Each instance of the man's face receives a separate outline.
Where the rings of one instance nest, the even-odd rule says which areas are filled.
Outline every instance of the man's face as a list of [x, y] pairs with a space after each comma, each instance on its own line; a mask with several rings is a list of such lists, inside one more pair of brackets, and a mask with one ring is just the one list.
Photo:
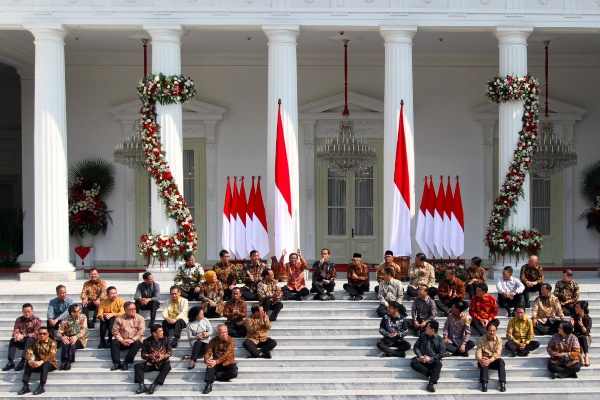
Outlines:
[[330, 255], [329, 251], [325, 250], [322, 250], [321, 253], [321, 257], [327, 262], [329, 259]]
[[516, 314], [515, 314], [518, 320], [523, 320], [525, 316], [525, 312], [522, 308], [518, 308], [516, 311]]
[[220, 256], [220, 261], [223, 263], [228, 263], [230, 259], [230, 257], [229, 253], [226, 253], [222, 256]]
[[145, 284], [149, 286], [154, 282], [154, 278], [153, 275], [149, 275], [147, 279], [144, 280]]
[[79, 307], [77, 307], [74, 311], [70, 313], [70, 317], [73, 319], [77, 319], [80, 316], [81, 312], [81, 308]]
[[257, 250], [251, 257], [252, 263], [254, 264], [258, 264], [260, 261], [261, 257], [259, 252]]
[[415, 258], [415, 265], [421, 267], [424, 265], [424, 261], [419, 259], [420, 258]]
[[393, 256], [391, 255], [385, 255], [384, 257], [384, 261], [387, 263], [391, 263], [393, 260]]
[[189, 259], [185, 262], [186, 266], [190, 267], [195, 266], [195, 260], [196, 262], [194, 255], [191, 255]]
[[264, 310], [262, 306], [260, 306], [258, 310], [255, 313], [255, 317], [258, 317]]
[[172, 289], [170, 292], [170, 296], [172, 301], [178, 301], [180, 296], [180, 292], [179, 289]]
[[486, 292], [480, 288], [478, 288], [480, 287], [476, 288], [476, 296], [481, 297], [479, 298], [483, 298], [485, 296]]
[[164, 334], [162, 327], [160, 328], [159, 328], [151, 335], [153, 336], [155, 340], [159, 340], [163, 338]]
[[131, 317], [130, 318], [135, 316], [137, 311], [136, 310], [135, 304], [130, 304], [126, 309], [125, 307], [125, 312], [127, 317]]
[[512, 274], [507, 270], [504, 270], [503, 269], [502, 274], [504, 280], [509, 280], [511, 278]]
[[572, 280], [572, 277], [569, 277], [567, 273], [562, 273], [562, 279], [563, 281], [568, 283], [569, 282]]
[[271, 282], [274, 278], [274, 274], [273, 270], [269, 270], [267, 275], [265, 277], [265, 281], [267, 282]]
[[537, 266], [538, 260], [539, 259], [535, 256], [530, 256], [528, 261], [528, 265], [532, 267], [533, 267]]
[[455, 277], [456, 276], [449, 271], [446, 271], [445, 273], [445, 277], [449, 282], [453, 282]]
[[33, 315], [33, 308], [31, 307], [26, 307], [22, 309], [23, 318], [24, 317], [27, 319], [31, 318]]
[[459, 316], [461, 312], [460, 311], [456, 306], [456, 305], [453, 304], [451, 308], [451, 311], [452, 315], [457, 316]]
[[94, 282], [98, 281], [99, 279], [99, 273], [95, 270], [91, 272], [90, 273], [90, 280]]
[[238, 300], [241, 298], [241, 290], [236, 288], [236, 289], [233, 290], [232, 295], [233, 299]]
[[45, 342], [47, 341], [49, 337], [49, 333], [47, 329], [40, 328], [38, 331], [38, 336], [39, 340]]
[[60, 288], [57, 292], [57, 296], [60, 301], [63, 301], [67, 296], [67, 292], [66, 288]]
[[353, 257], [351, 260], [352, 264], [355, 266], [360, 266], [361, 264], [361, 258]]
[[298, 256], [295, 254], [291, 255], [290, 254], [289, 261], [290, 265], [294, 266], [295, 265], [297, 264], [298, 260]]
[[219, 327], [217, 330], [217, 336], [222, 340], [227, 340], [228, 338], [228, 332], [226, 327]]
[[390, 316], [395, 318], [399, 313], [399, 312], [396, 308], [389, 306], [388, 305], [387, 309]]
[[112, 290], [108, 291], [108, 299], [112, 301], [114, 301], [117, 297], [117, 290], [115, 289], [110, 289]]
[[493, 340], [496, 335], [496, 331], [497, 329], [495, 325], [491, 324], [489, 324], [486, 330], [486, 335], [488, 340]]
[[426, 287], [420, 286], [418, 290], [418, 297], [423, 300], [424, 300], [427, 298], [428, 294]]
[[547, 297], [550, 295], [550, 290], [549, 290], [544, 286], [542, 286], [541, 291], [540, 290], [542, 296]]
[[435, 331], [431, 328], [429, 323], [427, 323], [425, 333], [430, 336], [431, 336], [435, 335]]
[[390, 282], [392, 278], [392, 275], [390, 275], [384, 272], [383, 275], [383, 279], [388, 282]]

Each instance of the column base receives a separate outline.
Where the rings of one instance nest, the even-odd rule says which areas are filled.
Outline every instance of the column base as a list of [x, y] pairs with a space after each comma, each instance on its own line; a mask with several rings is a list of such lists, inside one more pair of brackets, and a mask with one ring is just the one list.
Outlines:
[[83, 271], [74, 271], [72, 272], [28, 272], [19, 274], [20, 281], [29, 282], [39, 282], [43, 281], [60, 282], [70, 282], [79, 280], [84, 278], [84, 274]]

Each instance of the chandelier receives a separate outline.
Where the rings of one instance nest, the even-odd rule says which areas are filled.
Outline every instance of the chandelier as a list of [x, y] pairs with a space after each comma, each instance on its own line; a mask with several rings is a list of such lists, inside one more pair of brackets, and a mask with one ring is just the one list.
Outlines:
[[[127, 166], [129, 168], [142, 171], [147, 169], [146, 155], [144, 150], [143, 145], [139, 131], [138, 120], [134, 124], [133, 134], [125, 137], [123, 141], [115, 145], [114, 155], [113, 153], [114, 162]], [[148, 39], [142, 39], [144, 51], [144, 76], [147, 76], [147, 45]]]
[[325, 144], [317, 146], [316, 163], [326, 166], [332, 175], [340, 177], [354, 175], [362, 170], [375, 164], [377, 159], [375, 148], [368, 145], [367, 139], [359, 137], [354, 131], [353, 122], [349, 120], [348, 100], [347, 61], [347, 55], [348, 39], [343, 39], [344, 47], [344, 73], [345, 77], [344, 94], [344, 109], [342, 115], [342, 119], [339, 123], [339, 129], [335, 137], [326, 137]]
[[548, 46], [551, 41], [544, 41], [545, 47], [545, 68], [546, 90], [545, 112], [544, 119], [539, 123], [538, 142], [537, 147], [534, 153], [533, 164], [533, 171], [541, 178], [546, 179], [550, 179], [554, 174], [577, 164], [577, 156], [574, 147], [563, 138], [558, 137], [554, 132], [554, 125], [548, 115]]

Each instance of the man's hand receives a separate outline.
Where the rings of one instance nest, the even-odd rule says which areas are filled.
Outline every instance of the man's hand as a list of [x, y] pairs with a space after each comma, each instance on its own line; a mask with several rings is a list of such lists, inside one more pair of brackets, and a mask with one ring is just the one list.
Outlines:
[[20, 333], [16, 335], [16, 341], [23, 341], [25, 339], [25, 335], [24, 334], [20, 334]]
[[452, 342], [448, 337], [444, 337], [444, 342], [447, 343], [452, 343]]
[[56, 325], [58, 321], [58, 318], [51, 318], [53, 319], [48, 319], [48, 325]]
[[70, 344], [70, 338], [65, 336], [64, 335], [61, 339], [61, 342], [66, 345], [66, 344]]
[[100, 299], [97, 299], [92, 302], [97, 306], [99, 306], [101, 302]]
[[28, 360], [28, 365], [33, 368], [37, 368], [37, 362], [33, 360]]
[[480, 322], [483, 328], [484, 326], [484, 328], [488, 325], [489, 321], [490, 320], [485, 319], [481, 319]]
[[398, 333], [394, 331], [394, 332], [389, 335], [389, 338], [393, 338], [399, 335], [398, 334]]
[[129, 346], [134, 343], [134, 340], [130, 338], [129, 339], [125, 339], [121, 342], [126, 346]]
[[325, 285], [328, 285], [330, 282], [330, 280], [325, 280], [325, 279], [321, 282]]
[[502, 293], [502, 295], [504, 298], [508, 298], [510, 295], [511, 294], [507, 292], [503, 292], [505, 293]]
[[142, 298], [141, 297], [140, 302], [142, 305], [147, 305], [151, 300], [151, 298]]
[[210, 359], [206, 361], [206, 364], [208, 368], [214, 368], [216, 365], [216, 361], [211, 359]]
[[537, 319], [533, 319], [533, 321], [532, 322], [534, 327], [537, 326], [538, 320]]
[[526, 344], [524, 343], [519, 343], [517, 346], [517, 347], [519, 350], [523, 350], [526, 346]]
[[485, 357], [483, 358], [479, 361], [480, 365], [482, 365], [484, 367], [488, 366], [490, 363], [489, 359]]
[[282, 251], [282, 255], [284, 258], [287, 254], [287, 249], [283, 249]]
[[424, 355], [420, 357], [419, 360], [424, 363], [428, 363], [430, 361], [430, 357], [425, 355]]
[[69, 338], [70, 340], [70, 344], [76, 344], [77, 340], [78, 340], [77, 336], [73, 336]]
[[88, 303], [87, 297], [86, 299], [82, 299], [82, 307], [87, 307]]
[[466, 343], [464, 343], [460, 346], [459, 351], [462, 353], [464, 353], [466, 349]]

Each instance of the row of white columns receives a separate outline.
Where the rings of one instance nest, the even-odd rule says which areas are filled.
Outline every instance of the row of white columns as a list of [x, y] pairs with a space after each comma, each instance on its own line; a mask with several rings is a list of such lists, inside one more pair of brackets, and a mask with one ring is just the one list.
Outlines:
[[[59, 24], [24, 27], [32, 32], [35, 38], [34, 180], [35, 238], [35, 262], [29, 272], [45, 275], [67, 273], [75, 271], [69, 261], [67, 147], [64, 40], [67, 31]], [[281, 111], [290, 167], [294, 224], [294, 249], [300, 246], [297, 71], [296, 45], [300, 29], [298, 25], [262, 27], [268, 38], [268, 154], [273, 155], [275, 151], [278, 99], [282, 100]], [[404, 110], [408, 123], [413, 126], [414, 117], [413, 108], [412, 40], [418, 27], [381, 26], [380, 32], [385, 42], [385, 58], [384, 173], [384, 215], [391, 215], [391, 194], [393, 178], [395, 152], [399, 117], [400, 100], [404, 100]], [[183, 29], [179, 26], [144, 26], [152, 39], [152, 73], [169, 75], [181, 73], [181, 40]], [[183, 188], [182, 143], [182, 113], [180, 104], [157, 107], [162, 141], [178, 187]], [[500, 75], [525, 74], [527, 70], [526, 45], [531, 28], [515, 28], [496, 29], [500, 50]], [[512, 157], [522, 113], [522, 104], [506, 103], [500, 106], [500, 183]], [[152, 230], [172, 233], [176, 228], [165, 216], [153, 184], [152, 197]], [[511, 223], [520, 227], [529, 227], [528, 203], [521, 202]], [[414, 137], [408, 138], [409, 169], [414, 182]], [[270, 178], [267, 182], [267, 210], [273, 210], [274, 192], [274, 181]], [[388, 245], [390, 221], [384, 220], [384, 246]], [[414, 183], [411, 190], [411, 209], [416, 210]], [[268, 158], [268, 171], [274, 171], [274, 156]]]

